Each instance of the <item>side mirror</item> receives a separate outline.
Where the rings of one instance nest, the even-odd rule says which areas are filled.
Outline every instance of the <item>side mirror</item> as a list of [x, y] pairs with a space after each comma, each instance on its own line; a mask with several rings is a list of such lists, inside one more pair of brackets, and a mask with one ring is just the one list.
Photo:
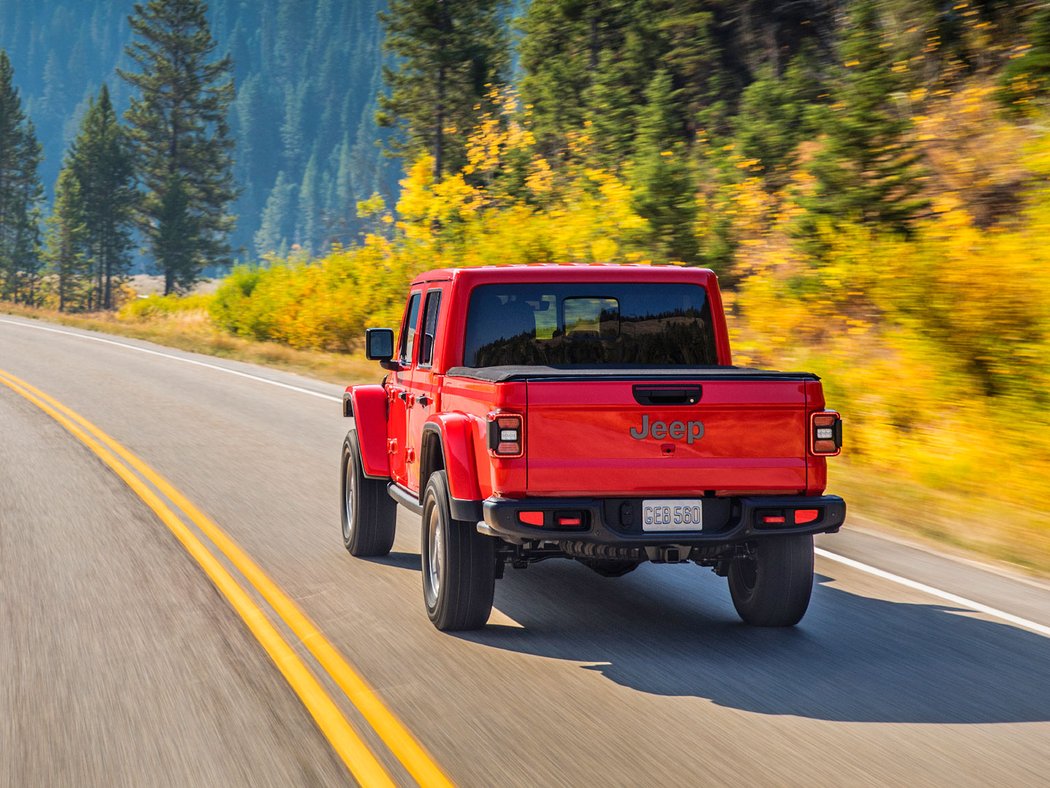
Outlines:
[[366, 333], [366, 343], [365, 354], [367, 359], [388, 362], [394, 357], [394, 334], [392, 329], [386, 328], [367, 328]]

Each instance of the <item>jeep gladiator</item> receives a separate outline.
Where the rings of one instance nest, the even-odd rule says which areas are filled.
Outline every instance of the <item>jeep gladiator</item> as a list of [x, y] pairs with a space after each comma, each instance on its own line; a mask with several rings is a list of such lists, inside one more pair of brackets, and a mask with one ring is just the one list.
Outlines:
[[422, 516], [422, 593], [429, 618], [442, 631], [482, 627], [490, 615], [495, 581], [508, 565], [518, 569], [555, 556], [574, 559], [607, 578], [623, 575], [643, 563], [695, 563], [727, 578], [732, 602], [743, 621], [759, 626], [791, 626], [802, 620], [813, 586], [813, 534], [838, 531], [846, 516], [843, 499], [825, 494], [828, 456], [838, 455], [843, 441], [839, 414], [826, 409], [820, 380], [816, 375], [734, 367], [717, 279], [710, 270], [674, 267], [587, 265], [538, 265], [429, 271], [412, 281], [396, 345], [392, 329], [367, 329], [365, 354], [389, 371], [382, 384], [347, 387], [343, 415], [355, 418], [342, 449], [342, 536], [352, 556], [386, 555], [392, 547], [398, 504]]

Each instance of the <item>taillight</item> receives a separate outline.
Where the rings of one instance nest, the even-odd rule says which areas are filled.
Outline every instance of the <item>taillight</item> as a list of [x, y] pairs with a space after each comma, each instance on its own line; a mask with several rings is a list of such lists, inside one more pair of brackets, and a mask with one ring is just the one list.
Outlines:
[[804, 525], [818, 522], [822, 516], [823, 509], [818, 508], [810, 509], [783, 509], [759, 510], [756, 514], [758, 526], [783, 526], [787, 527]]
[[582, 512], [557, 512], [554, 519], [557, 526], [561, 528], [581, 528], [585, 524]]
[[807, 524], [817, 521], [820, 515], [820, 510], [816, 509], [797, 509], [794, 513], [794, 523], [797, 525]]
[[842, 421], [840, 416], [837, 412], [829, 411], [824, 411], [811, 414], [811, 432], [810, 445], [812, 454], [819, 456], [835, 456], [841, 452], [842, 442]]
[[520, 457], [523, 453], [524, 440], [522, 415], [516, 414], [510, 414], [499, 412], [493, 412], [488, 415], [488, 446], [490, 454], [497, 457]]
[[518, 513], [518, 519], [521, 523], [535, 527], [571, 530], [581, 530], [587, 528], [587, 512], [577, 510], [546, 512], [539, 510], [523, 510]]

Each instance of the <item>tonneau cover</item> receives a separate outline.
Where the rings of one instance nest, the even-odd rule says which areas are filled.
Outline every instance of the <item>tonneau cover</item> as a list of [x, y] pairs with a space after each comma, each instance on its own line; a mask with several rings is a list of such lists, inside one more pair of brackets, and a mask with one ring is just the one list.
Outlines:
[[614, 367], [595, 367], [575, 366], [571, 367], [521, 366], [508, 366], [472, 367], [454, 367], [447, 370], [447, 375], [491, 382], [523, 381], [528, 380], [646, 379], [651, 378], [736, 380], [821, 380], [814, 373], [774, 371], [740, 367], [687, 367], [683, 366], [669, 367], [634, 366]]

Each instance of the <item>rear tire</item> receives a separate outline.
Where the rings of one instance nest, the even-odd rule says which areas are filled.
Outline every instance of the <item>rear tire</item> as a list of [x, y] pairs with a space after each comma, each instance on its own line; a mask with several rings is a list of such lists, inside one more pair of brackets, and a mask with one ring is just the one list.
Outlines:
[[450, 513], [446, 471], [442, 470], [432, 474], [426, 488], [423, 506], [421, 551], [424, 600], [429, 618], [438, 630], [447, 631], [476, 629], [485, 625], [491, 612], [495, 580], [495, 539], [478, 534], [475, 523], [453, 520]]
[[728, 582], [733, 604], [743, 621], [753, 626], [778, 627], [793, 626], [801, 620], [807, 610], [812, 591], [814, 558], [813, 539], [811, 535], [770, 536], [755, 543], [754, 558], [736, 558], [729, 565]]
[[356, 430], [351, 430], [344, 441], [341, 467], [342, 517], [342, 533], [344, 546], [350, 554], [359, 557], [386, 556], [392, 547], [396, 531], [397, 503], [388, 495], [386, 479], [370, 479], [364, 476], [361, 461], [361, 452]]

